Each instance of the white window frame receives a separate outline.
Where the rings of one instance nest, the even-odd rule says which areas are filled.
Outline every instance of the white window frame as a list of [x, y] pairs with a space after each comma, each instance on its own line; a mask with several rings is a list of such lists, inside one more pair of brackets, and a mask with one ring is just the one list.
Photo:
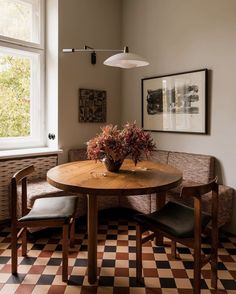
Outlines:
[[[0, 35], [0, 47], [3, 47], [10, 51], [12, 50], [13, 54], [15, 49], [21, 54], [27, 56], [32, 55], [38, 55], [38, 61], [39, 71], [35, 77], [33, 74], [32, 80], [36, 80], [39, 79], [39, 82], [33, 85], [31, 83], [31, 96], [37, 99], [31, 99], [30, 116], [34, 118], [31, 122], [31, 135], [26, 137], [10, 137], [0, 138], [0, 150], [17, 149], [37, 147], [44, 147], [46, 144], [45, 128], [46, 124], [45, 120], [46, 118], [46, 111], [45, 107], [46, 103], [45, 98], [45, 77], [46, 75], [45, 64], [45, 0], [40, 0], [40, 24], [39, 43], [25, 41], [21, 40]], [[20, 0], [22, 1], [31, 3], [31, 0]]]

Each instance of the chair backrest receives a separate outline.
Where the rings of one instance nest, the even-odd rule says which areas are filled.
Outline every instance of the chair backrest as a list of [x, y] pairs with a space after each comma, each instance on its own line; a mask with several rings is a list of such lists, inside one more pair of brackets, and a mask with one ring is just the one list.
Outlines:
[[205, 194], [211, 192], [211, 191], [214, 192], [218, 193], [218, 191], [217, 176], [216, 178], [209, 182], [210, 183], [204, 184], [193, 186], [183, 187], [181, 191], [181, 197], [187, 196], [196, 197], [200, 197]]
[[58, 154], [53, 154], [37, 155], [33, 156], [21, 157], [20, 155], [15, 158], [0, 158], [0, 169], [1, 173], [0, 180], [0, 221], [10, 220], [10, 205], [11, 207], [9, 188], [12, 176], [18, 171], [30, 165], [34, 165], [35, 172], [30, 175], [28, 179], [33, 181], [39, 179], [46, 180], [46, 175], [48, 170], [52, 168], [58, 164]]
[[183, 187], [181, 193], [181, 197], [187, 196], [194, 197], [194, 212], [195, 224], [198, 224], [197, 227], [198, 232], [200, 232], [200, 226], [202, 209], [201, 198], [207, 193], [212, 192], [211, 219], [211, 225], [214, 230], [217, 230], [218, 226], [218, 191], [217, 176], [215, 179], [206, 184], [198, 185], [197, 186]]
[[18, 184], [21, 184], [21, 190], [22, 216], [26, 214], [27, 212], [27, 177], [33, 173], [34, 171], [34, 166], [32, 165], [22, 169], [14, 174], [11, 179], [11, 216], [12, 222], [16, 222], [17, 220], [17, 202], [18, 194], [17, 192], [18, 188]]

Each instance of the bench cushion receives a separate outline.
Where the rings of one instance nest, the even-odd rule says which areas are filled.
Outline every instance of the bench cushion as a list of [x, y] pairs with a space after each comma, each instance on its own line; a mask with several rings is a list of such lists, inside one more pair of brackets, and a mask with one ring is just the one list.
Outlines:
[[129, 208], [130, 208], [142, 213], [150, 213], [151, 205], [151, 195], [136, 195], [134, 196], [120, 196], [119, 203], [120, 203], [120, 207]]
[[167, 164], [168, 162], [168, 157], [169, 151], [159, 150], [152, 152], [150, 159], [151, 160], [155, 162], [161, 163], [163, 164]]
[[214, 178], [214, 164], [215, 160], [213, 156], [195, 154], [180, 152], [169, 152], [168, 159], [168, 164], [173, 166], [183, 172], [183, 179], [186, 180], [195, 182], [200, 183], [207, 183]]
[[79, 148], [77, 149], [70, 149], [68, 152], [68, 161], [70, 162], [77, 161], [81, 161], [89, 159], [87, 157], [87, 155], [86, 148]]

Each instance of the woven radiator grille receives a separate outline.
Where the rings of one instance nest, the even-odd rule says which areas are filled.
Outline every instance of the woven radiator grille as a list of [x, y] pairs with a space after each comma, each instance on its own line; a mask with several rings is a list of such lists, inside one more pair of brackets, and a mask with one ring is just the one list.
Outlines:
[[5, 220], [10, 218], [9, 209], [9, 186], [11, 178], [15, 172], [30, 165], [34, 165], [35, 171], [29, 179], [31, 180], [38, 179], [45, 179], [47, 171], [51, 168], [57, 165], [57, 155], [53, 155], [49, 156], [45, 156], [30, 158], [24, 158], [13, 160], [0, 161], [0, 220]]

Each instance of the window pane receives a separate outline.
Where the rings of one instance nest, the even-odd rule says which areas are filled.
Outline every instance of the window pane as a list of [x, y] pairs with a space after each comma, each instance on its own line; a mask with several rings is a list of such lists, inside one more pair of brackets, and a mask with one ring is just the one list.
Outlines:
[[39, 116], [41, 111], [39, 101], [39, 78], [40, 68], [39, 55], [35, 53], [0, 47], [0, 138], [19, 137], [26, 137], [38, 135], [39, 128], [37, 126], [40, 122]]
[[0, 0], [0, 35], [17, 39], [30, 42], [40, 43], [40, 25], [39, 27], [40, 19], [40, 5], [39, 0]]

